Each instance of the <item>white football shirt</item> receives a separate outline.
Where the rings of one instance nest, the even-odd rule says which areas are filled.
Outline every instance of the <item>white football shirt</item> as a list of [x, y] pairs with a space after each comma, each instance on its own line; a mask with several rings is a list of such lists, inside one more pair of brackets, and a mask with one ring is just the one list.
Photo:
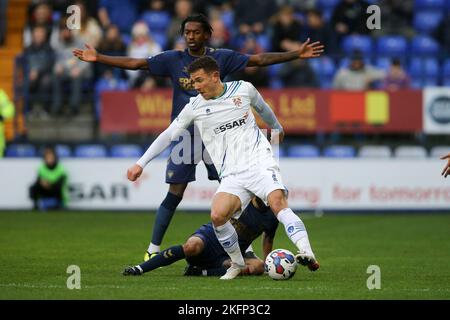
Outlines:
[[259, 93], [251, 83], [243, 81], [224, 82], [225, 89], [221, 96], [213, 99], [205, 100], [200, 94], [192, 98], [174, 121], [173, 125], [179, 128], [187, 128], [193, 123], [198, 128], [203, 142], [216, 168], [220, 178], [246, 171], [257, 166], [278, 166], [273, 156], [272, 149], [270, 143], [257, 125], [250, 106], [255, 106], [263, 101]]

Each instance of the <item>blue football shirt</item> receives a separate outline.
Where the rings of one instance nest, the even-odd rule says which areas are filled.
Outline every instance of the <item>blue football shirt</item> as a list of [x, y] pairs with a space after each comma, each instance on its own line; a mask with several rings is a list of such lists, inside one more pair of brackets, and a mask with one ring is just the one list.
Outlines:
[[[170, 50], [161, 53], [148, 59], [148, 66], [150, 74], [157, 76], [163, 76], [171, 78], [173, 86], [173, 100], [171, 118], [171, 122], [175, 119], [188, 102], [190, 98], [195, 96], [199, 93], [193, 87], [190, 80], [190, 76], [186, 68], [197, 58], [189, 54], [188, 49], [182, 51]], [[249, 56], [227, 49], [222, 49], [206, 48], [206, 55], [213, 57], [218, 62], [222, 81], [228, 75], [241, 70], [247, 66]]]

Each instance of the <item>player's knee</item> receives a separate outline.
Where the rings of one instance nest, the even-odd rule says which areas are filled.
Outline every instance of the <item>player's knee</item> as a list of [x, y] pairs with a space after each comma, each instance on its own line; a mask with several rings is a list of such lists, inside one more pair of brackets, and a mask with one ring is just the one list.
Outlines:
[[188, 184], [170, 184], [169, 187], [169, 192], [181, 198], [183, 197], [185, 189], [186, 189], [187, 185]]
[[224, 225], [227, 221], [227, 217], [226, 213], [225, 213], [220, 210], [214, 209], [214, 207], [211, 211], [211, 220], [214, 226], [219, 226]]
[[190, 238], [183, 246], [183, 250], [186, 256], [188, 257], [192, 257], [197, 255], [201, 253], [202, 247], [201, 240], [199, 239], [194, 239]]
[[286, 199], [282, 191], [278, 190], [269, 195], [269, 203], [271, 208], [273, 212], [277, 214], [278, 212], [287, 207], [287, 204]]

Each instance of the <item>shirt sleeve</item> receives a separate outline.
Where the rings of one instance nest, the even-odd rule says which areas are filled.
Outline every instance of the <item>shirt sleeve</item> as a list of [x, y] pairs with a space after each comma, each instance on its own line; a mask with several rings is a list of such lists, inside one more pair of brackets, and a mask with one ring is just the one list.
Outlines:
[[264, 100], [262, 96], [252, 84], [247, 82], [249, 90], [250, 100], [251, 98], [251, 104], [255, 110], [261, 117], [264, 121], [271, 129], [275, 129], [283, 131], [283, 129], [277, 118], [275, 114], [268, 104]]
[[163, 52], [161, 53], [156, 55], [148, 58], [147, 61], [148, 65], [148, 69], [151, 74], [157, 76], [170, 76], [170, 71], [168, 66], [169, 66], [171, 62], [170, 60], [170, 56], [169, 52]]
[[249, 58], [249, 56], [232, 50], [226, 49], [221, 49], [224, 54], [225, 58], [225, 60], [222, 72], [226, 75], [242, 70], [247, 66]]
[[188, 128], [193, 121], [193, 116], [192, 107], [190, 103], [185, 106], [185, 107], [179, 115], [164, 132], [162, 132], [150, 146], [141, 158], [135, 163], [144, 169], [147, 164], [161, 153], [168, 147], [170, 147], [171, 141], [175, 140], [183, 133], [184, 129]]

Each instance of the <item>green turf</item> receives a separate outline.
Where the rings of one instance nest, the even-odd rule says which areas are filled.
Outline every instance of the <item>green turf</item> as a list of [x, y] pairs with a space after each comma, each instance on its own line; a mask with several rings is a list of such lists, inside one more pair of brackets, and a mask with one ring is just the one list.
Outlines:
[[[81, 212], [31, 213], [0, 213], [0, 299], [271, 299], [450, 299], [450, 215], [326, 215], [320, 218], [309, 216], [304, 217], [316, 255], [321, 263], [321, 269], [313, 274], [303, 268], [299, 269], [293, 279], [286, 281], [274, 281], [266, 276], [242, 277], [232, 281], [224, 281], [210, 277], [182, 277], [185, 264], [183, 260], [173, 265], [158, 269], [141, 277], [125, 277], [120, 274], [125, 266], [140, 262], [149, 240], [154, 215], [139, 213], [93, 213]], [[195, 229], [210, 218], [205, 214], [178, 213], [174, 218], [164, 242], [166, 246], [182, 243]], [[81, 290], [69, 290], [66, 286], [67, 276], [66, 270], [69, 265], [78, 265], [81, 269]], [[366, 271], [369, 265], [378, 265], [381, 269], [381, 290], [368, 290], [366, 284], [369, 275]], [[275, 246], [295, 250], [280, 226], [275, 241]], [[253, 245], [257, 253], [261, 253], [259, 239]]]

